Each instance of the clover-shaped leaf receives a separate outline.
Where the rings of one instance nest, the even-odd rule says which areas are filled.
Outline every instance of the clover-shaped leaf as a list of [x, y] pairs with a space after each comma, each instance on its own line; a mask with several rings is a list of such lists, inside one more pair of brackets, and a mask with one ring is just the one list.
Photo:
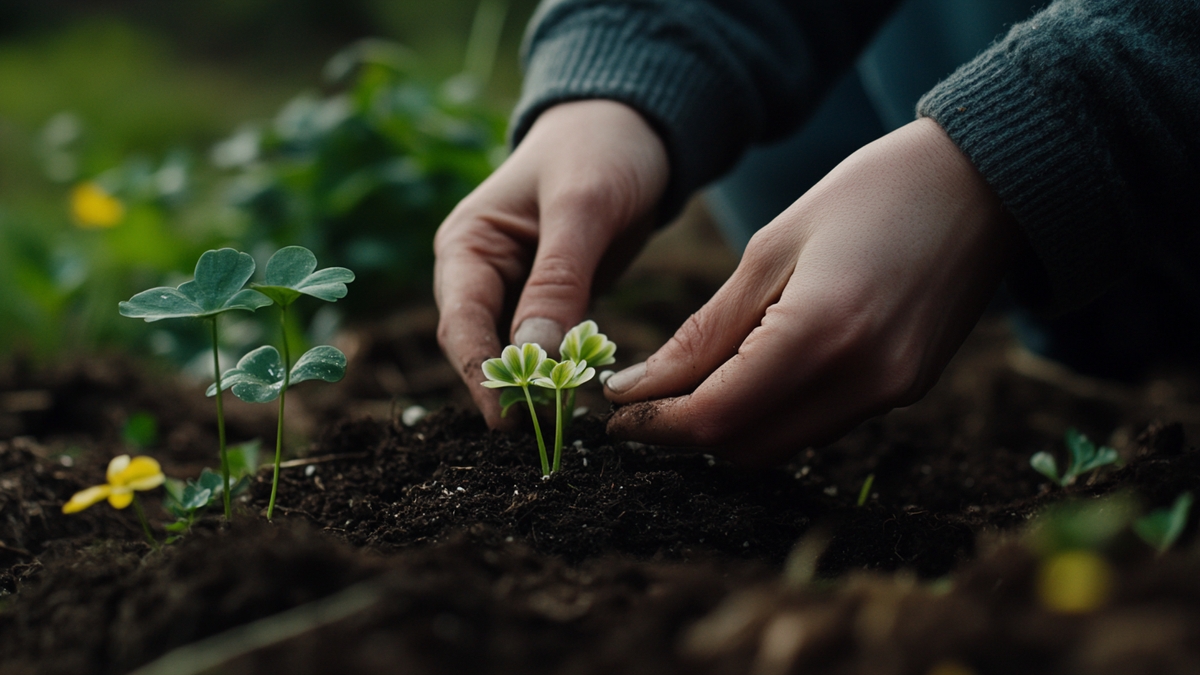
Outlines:
[[133, 318], [142, 318], [149, 322], [170, 318], [192, 317], [197, 318], [213, 316], [231, 310], [253, 311], [271, 304], [271, 300], [256, 290], [242, 288], [254, 271], [255, 265], [252, 256], [229, 248], [206, 251], [197, 262], [194, 279], [182, 284], [177, 288], [159, 287], [140, 292], [127, 301], [119, 302], [119, 310], [122, 315]]
[[605, 334], [599, 333], [597, 324], [591, 320], [587, 320], [572, 328], [564, 337], [560, 347], [560, 353], [563, 358], [578, 362], [585, 361], [592, 366], [602, 366], [611, 364], [615, 362], [614, 356], [617, 346], [607, 338]]
[[[237, 366], [222, 375], [222, 389], [231, 389], [234, 395], [246, 402], [263, 403], [276, 399], [283, 387], [284, 381], [284, 367], [278, 351], [272, 346], [264, 346], [250, 352], [240, 359]], [[322, 345], [311, 349], [301, 356], [292, 367], [289, 379], [289, 386], [308, 380], [319, 379], [329, 382], [336, 382], [344, 376], [347, 359], [342, 352], [334, 347]], [[215, 383], [207, 389], [207, 396], [215, 396], [217, 389]]]
[[539, 367], [547, 360], [546, 351], [535, 343], [526, 343], [520, 347], [510, 345], [504, 348], [501, 357], [489, 359], [482, 364], [482, 370], [488, 379], [481, 383], [484, 387], [490, 388], [513, 387], [527, 387], [538, 374]]
[[309, 249], [299, 246], [288, 246], [277, 251], [268, 262], [262, 284], [252, 284], [253, 288], [264, 294], [281, 307], [288, 307], [302, 294], [331, 302], [346, 296], [347, 292], [346, 284], [354, 281], [355, 275], [351, 270], [341, 267], [332, 267], [316, 271], [317, 261], [315, 256]]
[[539, 387], [559, 390], [575, 388], [590, 380], [595, 374], [594, 368], [589, 367], [586, 361], [577, 362], [567, 359], [557, 363], [552, 359], [547, 359], [539, 369], [538, 377], [534, 379], [532, 383]]

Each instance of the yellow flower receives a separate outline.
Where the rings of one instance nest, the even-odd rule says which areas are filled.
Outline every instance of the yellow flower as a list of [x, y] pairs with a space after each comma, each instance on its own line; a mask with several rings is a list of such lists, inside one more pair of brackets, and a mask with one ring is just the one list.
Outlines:
[[121, 223], [125, 216], [126, 209], [123, 203], [94, 182], [89, 181], [78, 184], [72, 191], [71, 198], [72, 214], [77, 225], [82, 228], [91, 229], [104, 229], [111, 228]]
[[1037, 593], [1042, 605], [1051, 610], [1062, 613], [1086, 613], [1102, 607], [1111, 597], [1114, 584], [1114, 573], [1110, 565], [1101, 557], [1092, 551], [1072, 551], [1061, 552], [1040, 565], [1037, 581]]
[[150, 490], [162, 484], [165, 479], [158, 462], [151, 457], [141, 456], [132, 458], [128, 455], [120, 455], [111, 461], [107, 470], [107, 484], [91, 487], [77, 493], [63, 506], [63, 513], [76, 513], [106, 498], [113, 507], [119, 509], [127, 508], [134, 498], [133, 492]]

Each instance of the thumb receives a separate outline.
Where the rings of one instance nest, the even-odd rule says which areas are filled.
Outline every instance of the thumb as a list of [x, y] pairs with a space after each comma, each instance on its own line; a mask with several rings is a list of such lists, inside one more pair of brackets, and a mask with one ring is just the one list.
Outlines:
[[615, 403], [621, 404], [689, 393], [706, 378], [737, 353], [744, 340], [759, 324], [769, 306], [777, 302], [790, 276], [792, 266], [784, 256], [763, 254], [764, 247], [751, 242], [735, 272], [710, 300], [686, 321], [662, 347], [645, 361], [614, 374], [605, 381], [605, 395]]

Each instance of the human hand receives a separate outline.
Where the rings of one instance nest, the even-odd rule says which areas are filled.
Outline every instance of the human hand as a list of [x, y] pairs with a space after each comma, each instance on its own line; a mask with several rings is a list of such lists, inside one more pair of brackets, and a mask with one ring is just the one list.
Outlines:
[[620, 438], [658, 444], [707, 447], [739, 463], [760, 465], [783, 461], [800, 449], [834, 440], [865, 419], [917, 400], [931, 387], [980, 316], [998, 286], [1016, 242], [1015, 227], [980, 174], [932, 119], [915, 121], [859, 150], [751, 239], [738, 269], [720, 290], [652, 357], [609, 378], [605, 394], [620, 406], [608, 423], [609, 432]]
[[594, 282], [614, 277], [636, 253], [652, 228], [654, 209], [666, 186], [669, 171], [666, 150], [658, 136], [635, 110], [606, 99], [564, 103], [544, 111], [506, 162], [456, 207], [440, 227], [435, 238], [434, 292], [440, 315], [437, 338], [444, 352], [462, 377], [490, 427], [502, 426], [497, 394], [483, 386], [482, 362], [501, 353], [498, 327], [507, 311], [512, 311], [511, 342], [536, 342], [555, 356], [566, 326], [573, 326], [583, 318]]

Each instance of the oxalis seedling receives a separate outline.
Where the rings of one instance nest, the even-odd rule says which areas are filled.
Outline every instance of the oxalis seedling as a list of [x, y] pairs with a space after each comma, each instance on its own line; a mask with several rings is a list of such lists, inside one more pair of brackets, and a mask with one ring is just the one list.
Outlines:
[[1073, 484], [1079, 476], [1101, 467], [1117, 462], [1119, 458], [1115, 449], [1105, 446], [1098, 447], [1075, 428], [1067, 429], [1064, 440], [1069, 452], [1069, 461], [1065, 472], [1060, 476], [1055, 458], [1048, 452], [1039, 452], [1031, 457], [1030, 463], [1033, 468], [1062, 487], [1066, 487]]
[[208, 389], [208, 396], [220, 396], [221, 389], [229, 389], [241, 400], [254, 403], [266, 403], [278, 398], [278, 420], [272, 488], [267, 511], [268, 519], [272, 518], [278, 487], [284, 428], [286, 392], [291, 385], [310, 380], [339, 381], [345, 375], [346, 357], [340, 350], [328, 345], [317, 346], [307, 351], [292, 364], [287, 336], [286, 312], [302, 294], [333, 303], [347, 294], [346, 284], [354, 281], [354, 273], [344, 267], [332, 267], [317, 271], [317, 259], [310, 250], [297, 246], [289, 246], [277, 251], [267, 263], [263, 283], [252, 284], [252, 288], [280, 307], [282, 356], [274, 346], [259, 347], [242, 357], [235, 368], [228, 371]]
[[[244, 288], [245, 284], [254, 273], [255, 263], [251, 255], [229, 248], [206, 251], [197, 262], [193, 281], [184, 282], [178, 288], [156, 287], [136, 294], [130, 300], [119, 303], [119, 311], [124, 316], [143, 319], [148, 322], [171, 318], [195, 318], [207, 320], [210, 324], [214, 371], [218, 392], [222, 389], [218, 350], [218, 317], [225, 312], [236, 310], [253, 311], [271, 304], [271, 299], [258, 291]], [[216, 400], [219, 450], [223, 481], [223, 499], [226, 520], [231, 517], [230, 490], [230, 478], [227, 454], [222, 396], [218, 393]]]
[[[222, 476], [205, 467], [199, 477], [185, 481], [169, 478], [163, 483], [166, 494], [164, 509], [176, 520], [164, 527], [170, 533], [165, 543], [174, 543], [191, 530], [198, 514], [216, 501], [220, 501], [223, 490]], [[233, 497], [246, 490], [258, 466], [260, 442], [256, 440], [229, 447], [227, 451], [231, 477], [234, 482], [230, 489]]]
[[[613, 364], [616, 345], [599, 332], [595, 322], [588, 320], [574, 327], [564, 337], [560, 350], [563, 360], [559, 361], [549, 358], [542, 347], [534, 343], [506, 346], [500, 357], [487, 360], [481, 367], [487, 380], [481, 384], [489, 388], [508, 388], [501, 396], [502, 414], [506, 414], [511, 406], [523, 401], [529, 409], [538, 443], [543, 475], [547, 476], [561, 469], [561, 455], [564, 431], [574, 414], [576, 388], [595, 377], [594, 365]], [[552, 464], [546, 449], [535, 406], [549, 397], [549, 390], [553, 390], [556, 422], [554, 447]], [[563, 391], [569, 392], [564, 405]], [[539, 389], [544, 395], [534, 395]], [[531, 391], [531, 386], [539, 388]]]

